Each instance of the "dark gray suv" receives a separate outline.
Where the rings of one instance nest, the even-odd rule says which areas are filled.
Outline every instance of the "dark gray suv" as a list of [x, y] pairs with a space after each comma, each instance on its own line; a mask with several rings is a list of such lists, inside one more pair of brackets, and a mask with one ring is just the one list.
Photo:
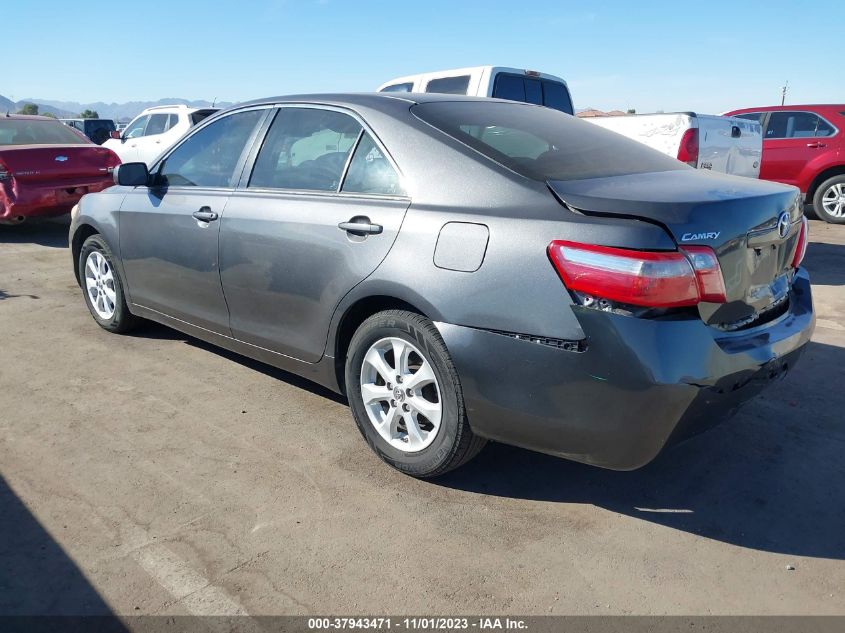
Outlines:
[[527, 104], [439, 95], [383, 94], [283, 97], [246, 103], [210, 117], [162, 156], [149, 172], [144, 164], [124, 164], [115, 171], [116, 187], [83, 197], [69, 230], [74, 268], [92, 317], [107, 330], [124, 333], [144, 317], [295, 373], [347, 395], [358, 428], [375, 452], [389, 464], [416, 477], [434, 476], [463, 464], [493, 439], [613, 469], [634, 469], [652, 460], [664, 447], [721, 420], [796, 362], [815, 327], [809, 281], [801, 266], [808, 230], [794, 187], [701, 172], [630, 140], [557, 111]]

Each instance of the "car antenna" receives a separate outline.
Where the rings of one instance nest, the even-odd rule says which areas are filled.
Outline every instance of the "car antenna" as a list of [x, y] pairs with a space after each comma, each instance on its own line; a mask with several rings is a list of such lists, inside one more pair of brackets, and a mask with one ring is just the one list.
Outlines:
[[216, 101], [216, 96], [215, 96], [212, 102], [212, 103], [211, 107], [215, 107]]

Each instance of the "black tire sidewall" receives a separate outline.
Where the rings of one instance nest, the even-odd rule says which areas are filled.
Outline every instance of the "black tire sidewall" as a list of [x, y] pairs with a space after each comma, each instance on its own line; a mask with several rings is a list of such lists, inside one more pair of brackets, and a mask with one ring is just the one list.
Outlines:
[[814, 194], [813, 199], [813, 211], [817, 218], [831, 224], [845, 224], [845, 217], [835, 217], [828, 214], [824, 209], [822, 202], [824, 194], [829, 188], [836, 184], [845, 184], [845, 175], [841, 175], [830, 178], [819, 185]]
[[[351, 341], [346, 366], [347, 395], [354, 419], [365, 439], [377, 455], [396, 468], [408, 474], [421, 477], [433, 474], [442, 469], [451, 459], [457, 447], [464, 415], [460, 397], [460, 388], [453, 377], [454, 370], [443, 340], [437, 340], [414, 320], [392, 315], [377, 315], [364, 322]], [[361, 396], [360, 381], [363, 359], [366, 353], [375, 342], [388, 337], [400, 338], [414, 345], [431, 365], [437, 378], [442, 406], [442, 415], [440, 428], [432, 444], [421, 451], [413, 453], [404, 452], [390, 445], [378, 432], [371, 423]]]
[[[123, 332], [131, 325], [132, 317], [126, 304], [122, 281], [114, 262], [114, 258], [107, 244], [99, 235], [93, 235], [86, 239], [81, 249], [78, 264], [80, 283], [86, 305], [91, 315], [98, 324], [105, 329], [112, 332]], [[88, 256], [94, 251], [99, 252], [106, 260], [110, 266], [115, 283], [115, 311], [111, 319], [105, 320], [97, 314], [90, 300], [85, 281], [85, 268]]]

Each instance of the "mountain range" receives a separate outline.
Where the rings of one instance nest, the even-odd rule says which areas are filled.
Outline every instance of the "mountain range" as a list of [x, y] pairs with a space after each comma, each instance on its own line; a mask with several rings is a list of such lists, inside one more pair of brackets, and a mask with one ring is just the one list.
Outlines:
[[[205, 100], [190, 100], [182, 98], [166, 98], [153, 101], [134, 101], [123, 103], [110, 103], [100, 102], [84, 103], [36, 98], [28, 98], [15, 101], [0, 95], [0, 112], [18, 112], [25, 104], [32, 103], [39, 105], [39, 114], [50, 113], [59, 118], [73, 118], [86, 109], [94, 110], [103, 118], [108, 118], [118, 121], [128, 121], [147, 108], [161, 105], [184, 104], [190, 107], [210, 107], [212, 103]], [[223, 108], [233, 104], [229, 102], [218, 102], [214, 106]]]

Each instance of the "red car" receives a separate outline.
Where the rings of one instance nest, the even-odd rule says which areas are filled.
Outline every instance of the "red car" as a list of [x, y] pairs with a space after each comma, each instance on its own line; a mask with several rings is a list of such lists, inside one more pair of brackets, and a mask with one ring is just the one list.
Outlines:
[[113, 151], [95, 144], [82, 134], [58, 121], [47, 117], [0, 114], [0, 223], [16, 223], [33, 216], [59, 215], [69, 212], [85, 193], [98, 192], [114, 184], [111, 172], [121, 161]]
[[773, 106], [735, 110], [724, 114], [761, 122], [763, 132], [763, 149], [760, 178], [785, 183], [799, 187], [807, 202], [812, 202], [814, 211], [819, 218], [831, 223], [845, 224], [845, 104], [835, 105], [803, 105]]

